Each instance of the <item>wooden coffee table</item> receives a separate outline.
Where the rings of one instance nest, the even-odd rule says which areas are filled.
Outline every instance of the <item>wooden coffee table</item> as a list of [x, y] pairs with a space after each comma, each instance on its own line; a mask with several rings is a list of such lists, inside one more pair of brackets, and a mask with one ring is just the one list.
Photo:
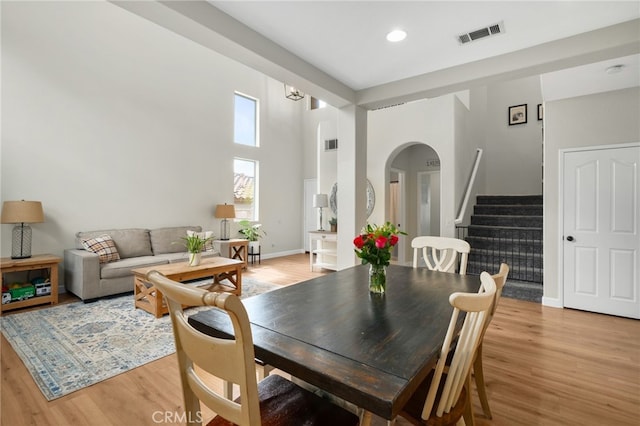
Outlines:
[[182, 282], [211, 277], [213, 282], [198, 286], [211, 291], [223, 291], [232, 293], [241, 296], [242, 267], [246, 264], [242, 261], [220, 257], [202, 259], [199, 266], [189, 266], [187, 262], [182, 262], [152, 266], [141, 268], [133, 269], [134, 279], [134, 308], [140, 308], [154, 315], [159, 318], [168, 312], [168, 307], [164, 301], [162, 293], [145, 278], [148, 272], [155, 270], [175, 281]]

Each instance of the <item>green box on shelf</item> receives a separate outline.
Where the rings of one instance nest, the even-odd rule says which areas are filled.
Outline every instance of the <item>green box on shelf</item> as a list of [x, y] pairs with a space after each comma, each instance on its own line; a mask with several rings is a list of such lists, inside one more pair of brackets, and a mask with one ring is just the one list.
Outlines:
[[24, 284], [19, 287], [11, 288], [10, 287], [9, 292], [10, 292], [12, 301], [20, 300], [24, 300], [35, 296], [35, 286], [31, 284]]

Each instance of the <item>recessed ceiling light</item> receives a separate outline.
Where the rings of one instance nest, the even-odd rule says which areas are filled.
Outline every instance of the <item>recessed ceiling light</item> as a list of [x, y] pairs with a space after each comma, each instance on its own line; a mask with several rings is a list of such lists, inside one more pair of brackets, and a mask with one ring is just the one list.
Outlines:
[[401, 30], [393, 30], [387, 34], [386, 39], [391, 42], [398, 42], [403, 40], [406, 38], [407, 34], [405, 31]]

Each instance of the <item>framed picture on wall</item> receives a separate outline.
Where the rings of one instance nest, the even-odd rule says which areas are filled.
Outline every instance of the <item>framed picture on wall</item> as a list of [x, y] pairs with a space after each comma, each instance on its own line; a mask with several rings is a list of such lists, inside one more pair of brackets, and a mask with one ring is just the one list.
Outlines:
[[544, 120], [543, 119], [543, 108], [542, 104], [538, 104], [537, 107], [537, 117], [538, 121]]
[[509, 125], [514, 125], [527, 123], [527, 104], [521, 104], [523, 105], [510, 106], [508, 109], [508, 121]]

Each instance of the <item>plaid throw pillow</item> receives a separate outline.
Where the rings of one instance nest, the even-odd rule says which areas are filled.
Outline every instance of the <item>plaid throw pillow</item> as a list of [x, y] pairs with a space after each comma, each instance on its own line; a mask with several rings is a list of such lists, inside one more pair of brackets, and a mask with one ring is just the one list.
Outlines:
[[102, 235], [97, 237], [89, 239], [82, 239], [82, 246], [87, 250], [99, 255], [99, 261], [101, 264], [119, 260], [121, 260], [114, 241], [109, 235]]

